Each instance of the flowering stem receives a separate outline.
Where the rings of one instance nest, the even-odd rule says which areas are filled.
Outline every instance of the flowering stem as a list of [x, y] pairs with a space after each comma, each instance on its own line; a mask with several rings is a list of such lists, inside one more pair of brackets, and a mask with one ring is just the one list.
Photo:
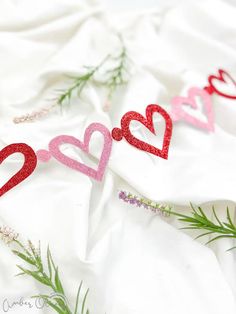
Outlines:
[[[12, 252], [31, 267], [35, 269], [28, 269], [18, 265], [16, 266], [22, 271], [16, 276], [23, 275], [27, 275], [33, 278], [40, 283], [50, 288], [53, 293], [34, 296], [31, 298], [40, 298], [54, 310], [60, 314], [90, 314], [89, 309], [85, 311], [87, 295], [88, 295], [88, 289], [82, 299], [80, 300], [80, 294], [82, 285], [82, 281], [80, 284], [78, 294], [77, 294], [75, 310], [73, 311], [70, 307], [65, 294], [59, 274], [58, 266], [57, 268], [54, 262], [49, 247], [47, 250], [47, 272], [45, 269], [41, 256], [41, 252], [40, 243], [37, 250], [29, 239], [27, 243], [27, 247], [17, 238], [20, 236], [11, 229], [7, 227], [0, 227], [0, 237], [5, 243], [13, 245], [17, 249], [13, 249]], [[79, 300], [81, 303], [81, 311], [79, 308]]]
[[[150, 210], [155, 211], [156, 207], [158, 209], [159, 213], [169, 215], [177, 216], [179, 221], [185, 223], [187, 226], [180, 229], [191, 229], [203, 231], [200, 235], [195, 238], [197, 239], [206, 236], [213, 235], [213, 238], [209, 240], [206, 244], [208, 244], [212, 242], [223, 238], [227, 238], [236, 239], [236, 226], [233, 222], [228, 207], [226, 211], [226, 221], [220, 221], [220, 220], [216, 213], [214, 206], [212, 208], [212, 212], [216, 222], [213, 221], [208, 218], [204, 211], [200, 206], [195, 207], [190, 203], [192, 211], [189, 215], [185, 214], [181, 214], [175, 211], [169, 206], [154, 203], [154, 202], [140, 198], [130, 193], [122, 191], [119, 194], [119, 198], [128, 203], [139, 207], [143, 207]], [[228, 250], [228, 251], [236, 248], [235, 246]]]
[[169, 205], [165, 205], [154, 202], [144, 198], [141, 198], [135, 195], [128, 192], [122, 191], [120, 191], [119, 194], [119, 198], [125, 202], [136, 206], [138, 207], [142, 207], [155, 213], [166, 217], [170, 216], [171, 207]]

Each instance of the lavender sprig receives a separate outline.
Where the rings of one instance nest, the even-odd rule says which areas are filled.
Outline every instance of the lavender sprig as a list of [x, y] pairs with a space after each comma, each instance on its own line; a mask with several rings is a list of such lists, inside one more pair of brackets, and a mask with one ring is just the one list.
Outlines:
[[[173, 210], [168, 206], [166, 206], [154, 203], [150, 200], [146, 200], [129, 193], [120, 190], [119, 194], [119, 198], [128, 203], [139, 207], [143, 207], [147, 209], [151, 210], [155, 212], [156, 206], [159, 210], [163, 216], [165, 214], [169, 216], [172, 215], [177, 217], [179, 221], [186, 224], [186, 227], [180, 228], [183, 229], [198, 230], [202, 232], [195, 239], [207, 236], [214, 236], [206, 242], [206, 245], [217, 240], [222, 239], [236, 239], [236, 225], [233, 220], [230, 214], [229, 208], [227, 206], [226, 213], [226, 219], [222, 221], [219, 218], [216, 213], [214, 206], [212, 207], [212, 211], [214, 219], [210, 219], [204, 211], [200, 206], [193, 206], [190, 202], [191, 210], [190, 214], [182, 214], [177, 212]], [[234, 246], [227, 250], [228, 251], [236, 248], [236, 246]]]
[[170, 215], [171, 208], [169, 205], [165, 205], [154, 202], [144, 198], [142, 198], [128, 192], [122, 191], [120, 191], [119, 194], [119, 199], [123, 200], [124, 202], [128, 203], [137, 207], [142, 207], [148, 210], [152, 211], [152, 212], [165, 217], [169, 217]]

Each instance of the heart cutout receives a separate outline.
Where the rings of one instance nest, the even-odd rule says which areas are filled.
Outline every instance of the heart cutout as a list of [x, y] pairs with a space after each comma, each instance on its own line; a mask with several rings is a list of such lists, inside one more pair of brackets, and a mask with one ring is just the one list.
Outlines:
[[[209, 94], [215, 93], [214, 92], [223, 97], [231, 99], [236, 99], [236, 83], [234, 79], [232, 77], [227, 71], [220, 69], [218, 71], [218, 75], [210, 75], [208, 78], [209, 86], [204, 88]], [[232, 84], [235, 90], [235, 95], [230, 95], [221, 91], [215, 84], [216, 81], [223, 83], [222, 85], [228, 84]], [[226, 80], [227, 78], [227, 82]]]
[[[146, 118], [137, 112], [133, 111], [128, 112], [122, 117], [121, 122], [121, 129], [115, 127], [112, 131], [112, 137], [116, 140], [121, 140], [124, 136], [128, 143], [135, 147], [139, 149], [150, 153], [165, 159], [168, 159], [168, 152], [171, 138], [172, 134], [172, 122], [171, 118], [167, 112], [163, 108], [158, 105], [151, 104], [147, 106], [146, 111]], [[153, 123], [153, 114], [157, 112], [164, 118], [166, 124], [163, 141], [162, 150], [141, 140], [132, 135], [130, 129], [130, 125], [131, 121], [135, 120], [143, 124], [147, 128], [154, 134], [156, 135]]]
[[0, 188], [0, 196], [4, 195], [6, 193], [17, 185], [19, 184], [29, 176], [30, 176], [36, 167], [37, 163], [37, 157], [35, 153], [31, 147], [24, 143], [15, 143], [7, 146], [0, 151], [0, 164], [8, 157], [13, 154], [15, 153], [19, 153], [23, 154], [25, 159], [22, 168], [12, 177]]
[[[213, 132], [214, 130], [214, 118], [212, 104], [210, 96], [205, 90], [195, 87], [193, 87], [188, 90], [188, 97], [184, 97], [178, 96], [173, 98], [171, 102], [172, 108], [171, 115], [173, 120], [176, 121], [181, 120], [181, 119], [199, 128], [205, 129], [208, 131]], [[204, 107], [205, 109], [205, 113], [207, 118], [207, 122], [204, 122], [190, 114], [186, 112], [186, 111], [183, 106], [188, 105], [197, 110], [198, 108], [196, 101], [196, 96], [200, 96], [203, 102]]]
[[[49, 146], [49, 151], [53, 157], [66, 166], [75, 170], [79, 171], [92, 178], [96, 180], [101, 181], [103, 177], [110, 155], [112, 146], [112, 140], [110, 132], [105, 126], [99, 123], [93, 123], [87, 127], [85, 131], [84, 138], [84, 142], [82, 142], [78, 139], [72, 136], [66, 135], [61, 135], [56, 137], [50, 141]], [[83, 151], [88, 154], [89, 152], [89, 144], [92, 134], [96, 131], [100, 132], [104, 136], [104, 141], [103, 150], [99, 162], [97, 170], [90, 167], [63, 154], [60, 150], [60, 145], [65, 144], [71, 144], [79, 148]]]

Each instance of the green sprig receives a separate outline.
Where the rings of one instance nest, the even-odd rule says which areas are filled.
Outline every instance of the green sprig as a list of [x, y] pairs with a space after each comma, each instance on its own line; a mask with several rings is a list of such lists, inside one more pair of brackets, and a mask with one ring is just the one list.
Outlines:
[[108, 60], [114, 64], [109, 69], [105, 71], [104, 75], [104, 79], [102, 82], [100, 81], [101, 84], [108, 88], [108, 100], [111, 100], [113, 94], [118, 87], [128, 82], [129, 75], [128, 67], [128, 63], [129, 59], [126, 46], [124, 45], [123, 38], [119, 35], [119, 39], [121, 43], [121, 52], [117, 55], [109, 54], [96, 66], [87, 66], [83, 67], [87, 70], [84, 74], [70, 77], [73, 81], [71, 86], [64, 90], [59, 90], [61, 93], [55, 102], [60, 105], [64, 104], [67, 100], [68, 104], [76, 91], [78, 97], [80, 96], [85, 86], [90, 82], [95, 81], [95, 75], [104, 65]]
[[[108, 89], [108, 94], [105, 107], [109, 108], [110, 101], [116, 89], [120, 86], [127, 83], [129, 79], [130, 75], [129, 70], [130, 59], [127, 52], [127, 48], [125, 47], [123, 39], [121, 35], [118, 35], [119, 39], [121, 43], [121, 49], [119, 55], [109, 54], [96, 66], [84, 66], [82, 74], [74, 76], [66, 76], [73, 80], [72, 81], [68, 88], [62, 89], [56, 89], [55, 91], [57, 94], [49, 101], [53, 101], [52, 105], [40, 109], [14, 118], [12, 122], [16, 123], [33, 122], [47, 115], [59, 105], [69, 104], [73, 96], [77, 95], [77, 97], [80, 97], [82, 92], [87, 85], [92, 82], [99, 83], [104, 86]], [[103, 66], [111, 60], [112, 65], [108, 67], [102, 72]], [[99, 71], [105, 75], [101, 76], [99, 80], [94, 77]]]
[[[47, 269], [45, 269], [42, 259], [41, 254], [40, 243], [37, 249], [33, 246], [32, 241], [28, 241], [28, 247], [22, 244], [19, 240], [16, 239], [12, 241], [17, 247], [17, 249], [12, 250], [13, 253], [26, 263], [30, 265], [30, 269], [17, 265], [21, 272], [16, 276], [26, 275], [31, 277], [42, 284], [50, 288], [52, 293], [50, 294], [42, 294], [31, 297], [34, 298], [41, 298], [55, 311], [60, 314], [89, 314], [90, 312], [86, 305], [87, 298], [89, 290], [87, 290], [84, 296], [80, 298], [81, 294], [82, 282], [80, 284], [76, 299], [76, 304], [74, 310], [70, 309], [60, 277], [58, 268], [55, 264], [48, 246], [47, 253]], [[34, 267], [33, 271], [31, 268]], [[52, 294], [54, 296], [52, 299]], [[78, 305], [81, 303], [81, 306]]]
[[[191, 204], [192, 211], [190, 215], [186, 215], [178, 213], [172, 210], [167, 212], [171, 215], [174, 215], [178, 217], [178, 220], [186, 224], [187, 226], [180, 229], [188, 229], [204, 231], [195, 238], [197, 239], [209, 235], [215, 235], [212, 239], [206, 242], [206, 245], [214, 241], [224, 238], [236, 238], [236, 226], [233, 222], [233, 220], [230, 215], [229, 209], [227, 206], [226, 215], [226, 221], [221, 221], [217, 215], [214, 206], [212, 208], [213, 215], [217, 222], [214, 222], [208, 218], [203, 209], [199, 206], [195, 207]], [[236, 247], [232, 247], [227, 251], [234, 249]], [[165, 211], [165, 209], [162, 210]]]
[[87, 71], [83, 74], [78, 76], [70, 77], [73, 81], [72, 85], [67, 89], [62, 91], [57, 100], [57, 103], [60, 105], [64, 104], [65, 101], [70, 102], [71, 98], [75, 91], [77, 92], [77, 96], [81, 96], [80, 95], [85, 86], [93, 79], [95, 74], [102, 66], [107, 60], [110, 56], [108, 54], [98, 65], [93, 67], [91, 66], [86, 66]]
[[128, 68], [128, 64], [129, 58], [127, 52], [127, 50], [124, 44], [122, 37], [120, 37], [120, 41], [122, 45], [121, 51], [119, 55], [115, 57], [111, 57], [112, 61], [114, 61], [115, 65], [111, 69], [107, 70], [105, 74], [107, 78], [106, 77], [106, 82], [104, 83], [108, 88], [109, 92], [108, 93], [108, 100], [111, 100], [113, 94], [118, 87], [127, 83], [130, 75]]

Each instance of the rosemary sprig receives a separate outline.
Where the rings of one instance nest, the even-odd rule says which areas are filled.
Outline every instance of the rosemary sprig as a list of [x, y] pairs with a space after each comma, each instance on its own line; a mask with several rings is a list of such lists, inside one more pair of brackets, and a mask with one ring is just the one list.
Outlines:
[[111, 68], [106, 71], [105, 74], [106, 78], [106, 82], [104, 83], [108, 88], [109, 92], [108, 93], [108, 100], [110, 101], [115, 91], [118, 87], [127, 83], [130, 75], [128, 68], [128, 63], [129, 59], [126, 46], [125, 47], [123, 39], [120, 35], [119, 38], [122, 46], [120, 52], [118, 56], [111, 56], [112, 61], [114, 61], [115, 65]]
[[78, 76], [72, 77], [73, 81], [72, 85], [67, 89], [62, 91], [57, 100], [57, 104], [62, 105], [66, 100], [70, 102], [72, 96], [76, 89], [77, 93], [77, 96], [80, 96], [81, 93], [84, 88], [93, 78], [96, 72], [100, 69], [110, 56], [111, 55], [107, 55], [97, 66], [85, 66], [84, 68], [88, 69], [87, 70], [84, 74]]
[[114, 62], [112, 63], [116, 64], [104, 72], [105, 81], [101, 83], [108, 88], [108, 100], [110, 101], [114, 92], [119, 86], [124, 84], [128, 82], [129, 73], [128, 68], [128, 61], [129, 59], [126, 46], [124, 44], [123, 38], [119, 35], [119, 39], [121, 43], [121, 49], [120, 53], [116, 56], [109, 54], [96, 66], [92, 67], [93, 66], [85, 66], [87, 72], [82, 75], [71, 77], [74, 80], [72, 85], [67, 89], [62, 92], [57, 99], [57, 103], [61, 105], [67, 100], [69, 103], [75, 90], [77, 92], [77, 96], [80, 96], [83, 89], [86, 85], [90, 81], [94, 80], [95, 73], [99, 71], [108, 60]]
[[[85, 86], [90, 82], [96, 82], [101, 84], [108, 88], [108, 94], [107, 99], [105, 103], [104, 110], [109, 110], [111, 98], [116, 89], [121, 85], [127, 83], [129, 78], [130, 74], [128, 70], [128, 61], [130, 61], [128, 56], [127, 49], [124, 44], [123, 38], [119, 35], [119, 39], [121, 43], [121, 50], [119, 55], [109, 54], [96, 66], [84, 66], [85, 71], [83, 74], [75, 76], [69, 76], [69, 78], [73, 80], [71, 84], [68, 88], [64, 89], [57, 89], [56, 92], [59, 92], [53, 100], [53, 104], [47, 107], [41, 108], [39, 110], [28, 113], [21, 116], [18, 116], [13, 119], [13, 122], [17, 124], [27, 122], [33, 122], [44, 117], [54, 110], [58, 105], [63, 106], [66, 102], [70, 103], [71, 99], [76, 93], [79, 98]], [[103, 71], [104, 77], [99, 80], [95, 80], [95, 75], [98, 71], [102, 69], [104, 65], [108, 60], [112, 62], [112, 66], [108, 66], [110, 67], [104, 73]]]
[[[170, 214], [178, 217], [178, 220], [187, 224], [187, 226], [180, 229], [190, 229], [204, 231], [194, 239], [197, 239], [209, 235], [214, 235], [214, 237], [210, 240], [205, 243], [206, 245], [210, 243], [219, 239], [226, 238], [236, 238], [236, 226], [233, 221], [230, 215], [229, 209], [227, 206], [226, 215], [226, 221], [220, 221], [220, 220], [216, 213], [214, 206], [212, 208], [213, 215], [217, 222], [214, 222], [208, 218], [204, 211], [200, 206], [195, 207], [190, 203], [192, 211], [190, 215], [181, 214], [173, 211], [173, 210], [169, 211]], [[228, 251], [233, 249], [236, 247], [232, 247]], [[162, 210], [165, 211], [165, 209]]]
[[44, 300], [46, 304], [59, 314], [89, 314], [90, 312], [86, 305], [87, 298], [89, 290], [87, 290], [85, 294], [81, 299], [81, 295], [82, 281], [80, 284], [76, 299], [75, 309], [73, 310], [71, 309], [67, 300], [60, 276], [58, 267], [55, 264], [50, 250], [48, 246], [47, 253], [47, 267], [45, 267], [43, 261], [42, 262], [40, 243], [37, 250], [29, 239], [26, 246], [18, 240], [18, 235], [12, 229], [5, 227], [0, 227], [0, 237], [5, 243], [10, 244], [14, 244], [16, 248], [11, 251], [23, 261], [30, 266], [30, 268], [22, 267], [21, 265], [17, 265], [21, 272], [17, 276], [25, 275], [29, 276], [33, 278], [40, 283], [46, 286], [50, 289], [50, 294], [42, 294], [31, 297], [34, 298], [40, 298]]

